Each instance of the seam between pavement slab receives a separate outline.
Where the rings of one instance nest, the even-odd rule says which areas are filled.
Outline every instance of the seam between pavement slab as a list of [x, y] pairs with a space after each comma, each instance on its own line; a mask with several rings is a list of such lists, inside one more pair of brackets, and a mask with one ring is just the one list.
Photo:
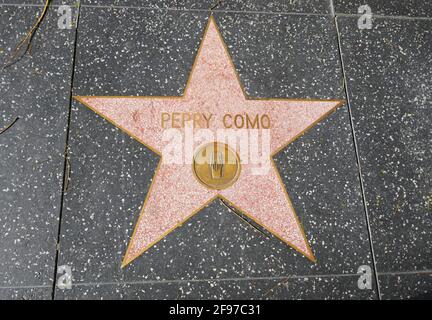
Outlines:
[[360, 277], [362, 274], [328, 274], [324, 275], [303, 275], [301, 276], [291, 275], [275, 277], [256, 277], [234, 278], [219, 278], [197, 279], [182, 279], [160, 280], [123, 281], [103, 282], [74, 282], [71, 286], [87, 286], [106, 285], [110, 285], [147, 284], [157, 284], [180, 283], [190, 283], [213, 282], [242, 281], [262, 281], [269, 280], [267, 281], [278, 280], [285, 281], [291, 279], [299, 279], [322, 278], [332, 278], [355, 277]]
[[26, 289], [43, 288], [50, 288], [53, 286], [49, 285], [29, 285], [25, 286], [14, 286], [0, 287], [0, 290], [11, 289]]
[[[408, 20], [432, 20], [432, 18], [428, 17], [422, 17], [408, 16], [390, 15], [386, 15], [372, 14], [372, 18], [374, 19], [378, 18], [379, 19], [389, 19]], [[334, 14], [338, 17], [348, 17], [357, 18], [363, 16], [360, 14], [352, 14], [340, 13], [336, 13]]]
[[[281, 280], [298, 279], [321, 278], [332, 278], [355, 277], [361, 276], [361, 274], [326, 274], [324, 275], [291, 275], [275, 277], [263, 277], [241, 278], [227, 278], [211, 279], [213, 278], [205, 279], [189, 279], [167, 280], [144, 280], [140, 281], [96, 282], [83, 282], [73, 283], [73, 286], [88, 286], [107, 285], [150, 284], [184, 283], [214, 282], [237, 281], [248, 281]], [[432, 275], [432, 270], [422, 270], [420, 271], [394, 272], [387, 272], [379, 273], [379, 275], [387, 276], [412, 275]], [[21, 289], [44, 288], [50, 288], [52, 285], [29, 285], [25, 286], [12, 286], [0, 287], [0, 289]]]
[[78, 6], [76, 15], [77, 14], [75, 22], [76, 24], [74, 38], [74, 45], [72, 59], [72, 65], [70, 85], [69, 101], [66, 134], [65, 146], [64, 153], [64, 165], [62, 183], [62, 188], [60, 210], [58, 227], [57, 240], [55, 259], [54, 272], [52, 288], [52, 300], [54, 300], [56, 287], [58, 263], [60, 252], [61, 229], [64, 206], [65, 187], [69, 178], [67, 174], [69, 163], [69, 145], [70, 133], [71, 115], [73, 99], [73, 86], [75, 71], [76, 54], [80, 12], [80, 6]]
[[[238, 10], [206, 9], [184, 8], [170, 8], [150, 7], [107, 5], [80, 5], [81, 8], [90, 8], [113, 9], [137, 9], [148, 10], [171, 11], [194, 12], [236, 13], [247, 14], [259, 14], [282, 15], [305, 16], [319, 16], [340, 17], [349, 17], [356, 18], [361, 16], [361, 14], [351, 13], [342, 13], [334, 11], [333, 0], [331, 0], [330, 6], [330, 13], [286, 12], [288, 11], [262, 11]], [[432, 20], [432, 17], [403, 16], [399, 15], [385, 15], [373, 14], [373, 19], [387, 19], [410, 20]], [[30, 4], [5, 3], [0, 5], [1, 6], [36, 7], [43, 7], [45, 4]], [[51, 7], [59, 7], [62, 5], [56, 4], [50, 4]], [[75, 6], [74, 4], [69, 6]]]
[[[377, 286], [377, 295], [379, 300], [381, 300], [381, 295], [375, 256], [373, 241], [373, 237], [371, 231], [369, 216], [362, 172], [359, 150], [357, 143], [356, 133], [353, 119], [352, 114], [351, 103], [349, 94], [348, 89], [348, 85], [346, 77], [345, 67], [343, 59], [342, 44], [338, 25], [337, 16], [334, 16], [334, 21], [336, 29], [340, 60], [344, 83], [345, 92], [349, 114], [350, 124], [352, 131], [353, 142], [355, 151], [356, 158], [361, 192], [367, 228], [370, 247], [375, 278]], [[331, 5], [333, 6], [333, 1], [331, 1]]]

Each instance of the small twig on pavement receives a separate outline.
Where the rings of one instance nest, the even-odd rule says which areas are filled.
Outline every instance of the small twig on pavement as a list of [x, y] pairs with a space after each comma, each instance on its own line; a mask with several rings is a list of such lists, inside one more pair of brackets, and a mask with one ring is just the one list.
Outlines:
[[9, 125], [4, 128], [5, 129], [0, 130], [0, 135], [4, 133], [12, 127], [19, 119], [19, 117], [16, 117], [14, 121], [9, 124]]
[[12, 52], [10, 56], [3, 65], [2, 70], [13, 65], [22, 59], [23, 56], [29, 51], [33, 37], [45, 16], [51, 0], [46, 0], [43, 10], [38, 19], [34, 25], [29, 31], [24, 38], [20, 41]]
[[211, 11], [215, 9], [221, 4], [222, 4], [224, 0], [218, 0], [211, 6], [210, 11]]
[[274, 286], [268, 290], [266, 292], [263, 296], [265, 297], [269, 295], [273, 290], [282, 285], [286, 285], [290, 279], [290, 277], [287, 278], [283, 281], [279, 282]]
[[223, 205], [228, 208], [228, 209], [234, 213], [240, 218], [247, 223], [256, 230], [262, 234], [266, 237], [269, 238], [269, 236], [261, 230], [258, 228], [248, 220], [246, 219], [242, 213], [232, 206], [225, 201], [224, 199], [220, 199]]

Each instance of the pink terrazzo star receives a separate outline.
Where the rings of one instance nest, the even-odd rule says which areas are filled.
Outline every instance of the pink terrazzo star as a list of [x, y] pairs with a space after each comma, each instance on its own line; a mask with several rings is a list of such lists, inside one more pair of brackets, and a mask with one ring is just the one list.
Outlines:
[[[271, 120], [270, 137], [270, 154], [275, 154], [341, 105], [344, 101], [334, 100], [255, 99], [246, 97], [228, 52], [213, 17], [208, 22], [184, 95], [180, 97], [107, 97], [81, 96], [75, 98], [161, 156], [160, 162], [123, 261], [122, 266], [126, 266], [169, 233], [179, 226], [217, 197], [224, 199], [283, 241], [311, 260], [315, 259], [271, 157], [269, 158], [270, 169], [264, 176], [254, 173], [255, 164], [242, 163], [240, 176], [233, 185], [223, 190], [213, 190], [205, 187], [195, 178], [190, 162], [179, 164], [168, 163], [164, 160], [163, 151], [167, 143], [163, 137], [164, 129], [161, 124], [162, 113], [168, 114], [199, 113], [214, 114], [208, 128], [213, 131], [223, 128], [223, 115], [267, 114]], [[163, 125], [166, 127], [173, 123], [168, 121]], [[177, 130], [184, 131], [184, 127]]]

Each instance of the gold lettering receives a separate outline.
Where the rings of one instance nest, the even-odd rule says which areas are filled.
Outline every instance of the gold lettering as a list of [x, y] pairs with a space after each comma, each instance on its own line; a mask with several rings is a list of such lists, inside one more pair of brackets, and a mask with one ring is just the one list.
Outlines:
[[261, 118], [261, 122], [262, 128], [267, 129], [269, 129], [271, 125], [270, 121], [270, 117], [266, 114], [263, 114]]
[[206, 128], [209, 128], [210, 126], [210, 121], [213, 115], [214, 114], [209, 114], [209, 115], [208, 119], [205, 114], [202, 114], [203, 117], [206, 121]]
[[169, 121], [170, 117], [171, 116], [167, 113], [162, 113], [162, 128], [166, 128], [165, 126], [165, 122]]
[[183, 113], [182, 116], [182, 126], [183, 128], [186, 127], [186, 123], [190, 121], [191, 120], [191, 116], [190, 113]]
[[[179, 112], [169, 113], [163, 112], [161, 115], [161, 124], [164, 129], [170, 126], [173, 128], [185, 128], [188, 123], [192, 122], [194, 128], [210, 128], [211, 122], [213, 118], [214, 114], [210, 113], [191, 113], [185, 112], [181, 113]], [[241, 129], [245, 128], [250, 129], [269, 129], [271, 126], [271, 121], [268, 114], [257, 115], [250, 115], [247, 113], [234, 115], [227, 112], [223, 117], [222, 121], [224, 127], [228, 129], [233, 128]]]
[[258, 130], [260, 126], [259, 119], [258, 115], [256, 115], [253, 122], [251, 122], [251, 119], [249, 115], [247, 113], [246, 116], [246, 126], [249, 130], [249, 128], [255, 129], [255, 126], [257, 126], [256, 130], [257, 128]]
[[226, 121], [226, 118], [230, 118], [232, 121], [232, 116], [229, 114], [225, 114], [223, 118], [223, 123], [226, 129], [227, 128], [231, 128], [232, 126], [232, 124], [228, 125]]
[[181, 114], [179, 113], [172, 113], [172, 128], [181, 128], [181, 124], [179, 124], [181, 117], [180, 118]]
[[195, 113], [194, 112], [193, 117], [194, 128], [201, 127], [202, 127], [202, 118], [201, 114], [197, 113]]
[[[239, 115], [239, 114], [235, 116], [234, 121], [236, 127], [239, 128], [239, 129], [244, 127], [244, 117], [243, 119], [242, 115]], [[241, 125], [239, 125], [237, 120], [240, 119], [241, 121]]]

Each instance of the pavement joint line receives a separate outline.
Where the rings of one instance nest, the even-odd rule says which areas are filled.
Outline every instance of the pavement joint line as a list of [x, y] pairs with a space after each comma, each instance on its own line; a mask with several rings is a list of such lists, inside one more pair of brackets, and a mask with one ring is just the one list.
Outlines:
[[58, 226], [57, 233], [55, 257], [54, 258], [54, 272], [51, 297], [53, 301], [55, 299], [56, 285], [57, 279], [58, 263], [60, 256], [61, 229], [65, 199], [65, 193], [69, 184], [70, 177], [69, 170], [71, 168], [69, 156], [70, 156], [69, 148], [70, 130], [72, 114], [72, 109], [74, 84], [75, 66], [78, 42], [79, 20], [82, 6], [78, 5], [77, 14], [75, 21], [75, 30], [73, 41], [73, 48], [71, 66], [71, 74], [69, 92], [69, 100], [67, 117], [67, 121], [65, 143], [65, 148], [63, 153], [64, 159], [64, 163], [62, 181], [61, 197], [60, 204]]
[[270, 280], [268, 281], [277, 280], [302, 279], [317, 278], [326, 278], [349, 277], [358, 277], [362, 274], [329, 274], [327, 275], [315, 275], [295, 276], [291, 275], [276, 277], [264, 277], [242, 278], [224, 278], [216, 279], [218, 278], [210, 279], [190, 279], [156, 280], [127, 281], [99, 282], [81, 282], [73, 283], [73, 286], [81, 286], [122, 285], [128, 285], [151, 284], [159, 284], [182, 283], [190, 283], [213, 282], [243, 281], [261, 281]]
[[[161, 11], [176, 11], [187, 12], [214, 13], [228, 13], [251, 14], [257, 14], [280, 15], [309, 16], [320, 16], [324, 17], [327, 16], [331, 17], [331, 13], [321, 13], [295, 12], [279, 11], [281, 12], [273, 11], [262, 11], [240, 10], [209, 9], [189, 8], [160, 7], [142, 7], [138, 6], [100, 5], [87, 5], [81, 4], [80, 7], [83, 8], [108, 9], [132, 9], [136, 10]], [[44, 7], [40, 4], [0, 4], [0, 6], [32, 7]], [[62, 5], [49, 5], [55, 7], [59, 7]]]
[[397, 271], [383, 272], [379, 272], [378, 275], [384, 275], [382, 276], [391, 275], [409, 275], [426, 274], [426, 275], [428, 274], [432, 275], [432, 270], [416, 270], [412, 271]]
[[335, 13], [333, 0], [330, 1], [331, 10], [334, 14], [333, 20], [336, 32], [337, 41], [339, 58], [342, 72], [344, 88], [346, 99], [347, 109], [348, 107], [349, 122], [351, 129], [354, 149], [356, 160], [359, 181], [362, 200], [363, 205], [367, 231], [369, 242], [370, 250], [373, 266], [375, 282], [376, 282], [377, 298], [382, 301], [382, 298], [380, 288], [379, 276], [377, 266], [376, 258], [374, 249], [373, 238], [370, 225], [369, 215], [365, 190], [362, 171], [361, 162], [357, 141], [351, 106], [351, 103], [348, 88], [348, 84], [343, 57], [342, 44], [338, 21], [338, 17]]
[[[362, 14], [354, 13], [347, 13], [335, 12], [332, 5], [329, 13], [303, 12], [275, 11], [264, 11], [242, 10], [236, 10], [212, 9], [185, 8], [163, 7], [151, 7], [129, 6], [107, 5], [89, 5], [81, 4], [80, 8], [90, 8], [113, 9], [137, 9], [148, 10], [171, 11], [194, 12], [204, 12], [209, 13], [213, 12], [218, 13], [228, 13], [251, 14], [287, 15], [299, 16], [344, 17], [358, 18]], [[414, 20], [424, 20], [428, 21], [432, 20], [432, 17], [411, 16], [395, 15], [391, 15], [373, 14], [373, 18], [384, 19]], [[31, 4], [3, 3], [5, 4], [0, 4], [0, 6], [33, 7], [43, 7], [43, 4]], [[62, 5], [56, 4], [50, 4], [51, 7], [59, 7]], [[74, 6], [76, 4], [70, 4], [70, 6]], [[333, 0], [330, 1], [333, 3]]]
[[[249, 281], [278, 280], [300, 279], [317, 278], [326, 278], [349, 277], [354, 277], [362, 275], [360, 274], [354, 274], [350, 273], [348, 274], [338, 274], [316, 275], [291, 275], [275, 277], [263, 277], [241, 278], [231, 278], [209, 279], [189, 279], [167, 280], [151, 280], [115, 282], [89, 282], [73, 283], [72, 286], [91, 286], [112, 285], [145, 284], [163, 284], [172, 283], [205, 282], [241, 281]], [[389, 276], [390, 275], [394, 276], [403, 275], [426, 275], [430, 274], [432, 277], [432, 270], [421, 270], [417, 271], [412, 271], [379, 272], [379, 275]], [[0, 287], [0, 290], [9, 289], [22, 289], [45, 288], [50, 288], [52, 285], [27, 285], [25, 286], [10, 286]]]
[[335, 17], [333, 16], [335, 16], [335, 12], [333, 0], [330, 0], [329, 3], [330, 8], [330, 12], [331, 16]]
[[[363, 274], [356, 274], [348, 273], [346, 274], [337, 274], [315, 275], [292, 275], [273, 277], [263, 277], [241, 278], [231, 278], [209, 279], [188, 279], [166, 280], [144, 280], [138, 281], [108, 282], [89, 282], [73, 283], [73, 286], [80, 286], [123, 285], [155, 284], [183, 283], [188, 283], [192, 282], [196, 283], [203, 282], [216, 282], [239, 281], [246, 281], [285, 280], [293, 279], [326, 278], [360, 277]], [[420, 272], [413, 271], [402, 273], [398, 272], [394, 273], [390, 273], [390, 275], [418, 274]], [[426, 270], [420, 274], [432, 274], [432, 270]]]
[[[14, 3], [7, 3], [1, 4], [0, 2], [0, 7], [4, 6], [7, 7], [14, 7], [12, 6], [19, 7], [44, 7], [44, 4], [30, 4], [22, 3], [24, 4]], [[55, 4], [51, 4], [48, 6], [53, 7], [60, 7], [63, 5]], [[71, 7], [75, 5], [73, 4], [72, 4]]]
[[[389, 19], [408, 20], [424, 20], [428, 21], [432, 20], [432, 17], [422, 17], [410, 16], [390, 15], [381, 15], [372, 13], [372, 19], [378, 18], [379, 19]], [[350, 13], [352, 14], [346, 13], [336, 13], [335, 15], [338, 17], [345, 17], [358, 18], [362, 16], [362, 14]]]
[[98, 5], [82, 5], [82, 7], [87, 8], [113, 9], [135, 9], [148, 10], [171, 11], [198, 12], [211, 13], [213, 12], [218, 13], [232, 13], [255, 14], [262, 14], [285, 15], [289, 15], [310, 16], [308, 15], [317, 16], [329, 16], [331, 13], [311, 13], [303, 12], [271, 11], [264, 11], [242, 10], [237, 10], [215, 9], [184, 8], [164, 7], [151, 7], [129, 6], [120, 6]]
[[361, 196], [363, 204], [365, 218], [370, 248], [370, 251], [373, 265], [375, 281], [376, 281], [378, 299], [382, 300], [380, 288], [379, 277], [377, 266], [376, 258], [374, 248], [372, 231], [371, 231], [368, 207], [365, 191], [361, 161], [359, 150], [357, 142], [356, 132], [352, 114], [351, 103], [350, 97], [348, 89], [348, 83], [346, 75], [345, 66], [343, 58], [341, 35], [339, 29], [338, 18], [336, 15], [334, 18], [334, 24], [335, 24], [338, 47], [339, 58], [341, 65], [343, 75], [346, 100], [348, 111], [354, 149], [356, 160], [358, 175], [360, 186]]
[[0, 290], [18, 289], [26, 289], [43, 288], [50, 288], [53, 286], [51, 285], [27, 285], [25, 286], [11, 286], [1, 287], [0, 285]]

